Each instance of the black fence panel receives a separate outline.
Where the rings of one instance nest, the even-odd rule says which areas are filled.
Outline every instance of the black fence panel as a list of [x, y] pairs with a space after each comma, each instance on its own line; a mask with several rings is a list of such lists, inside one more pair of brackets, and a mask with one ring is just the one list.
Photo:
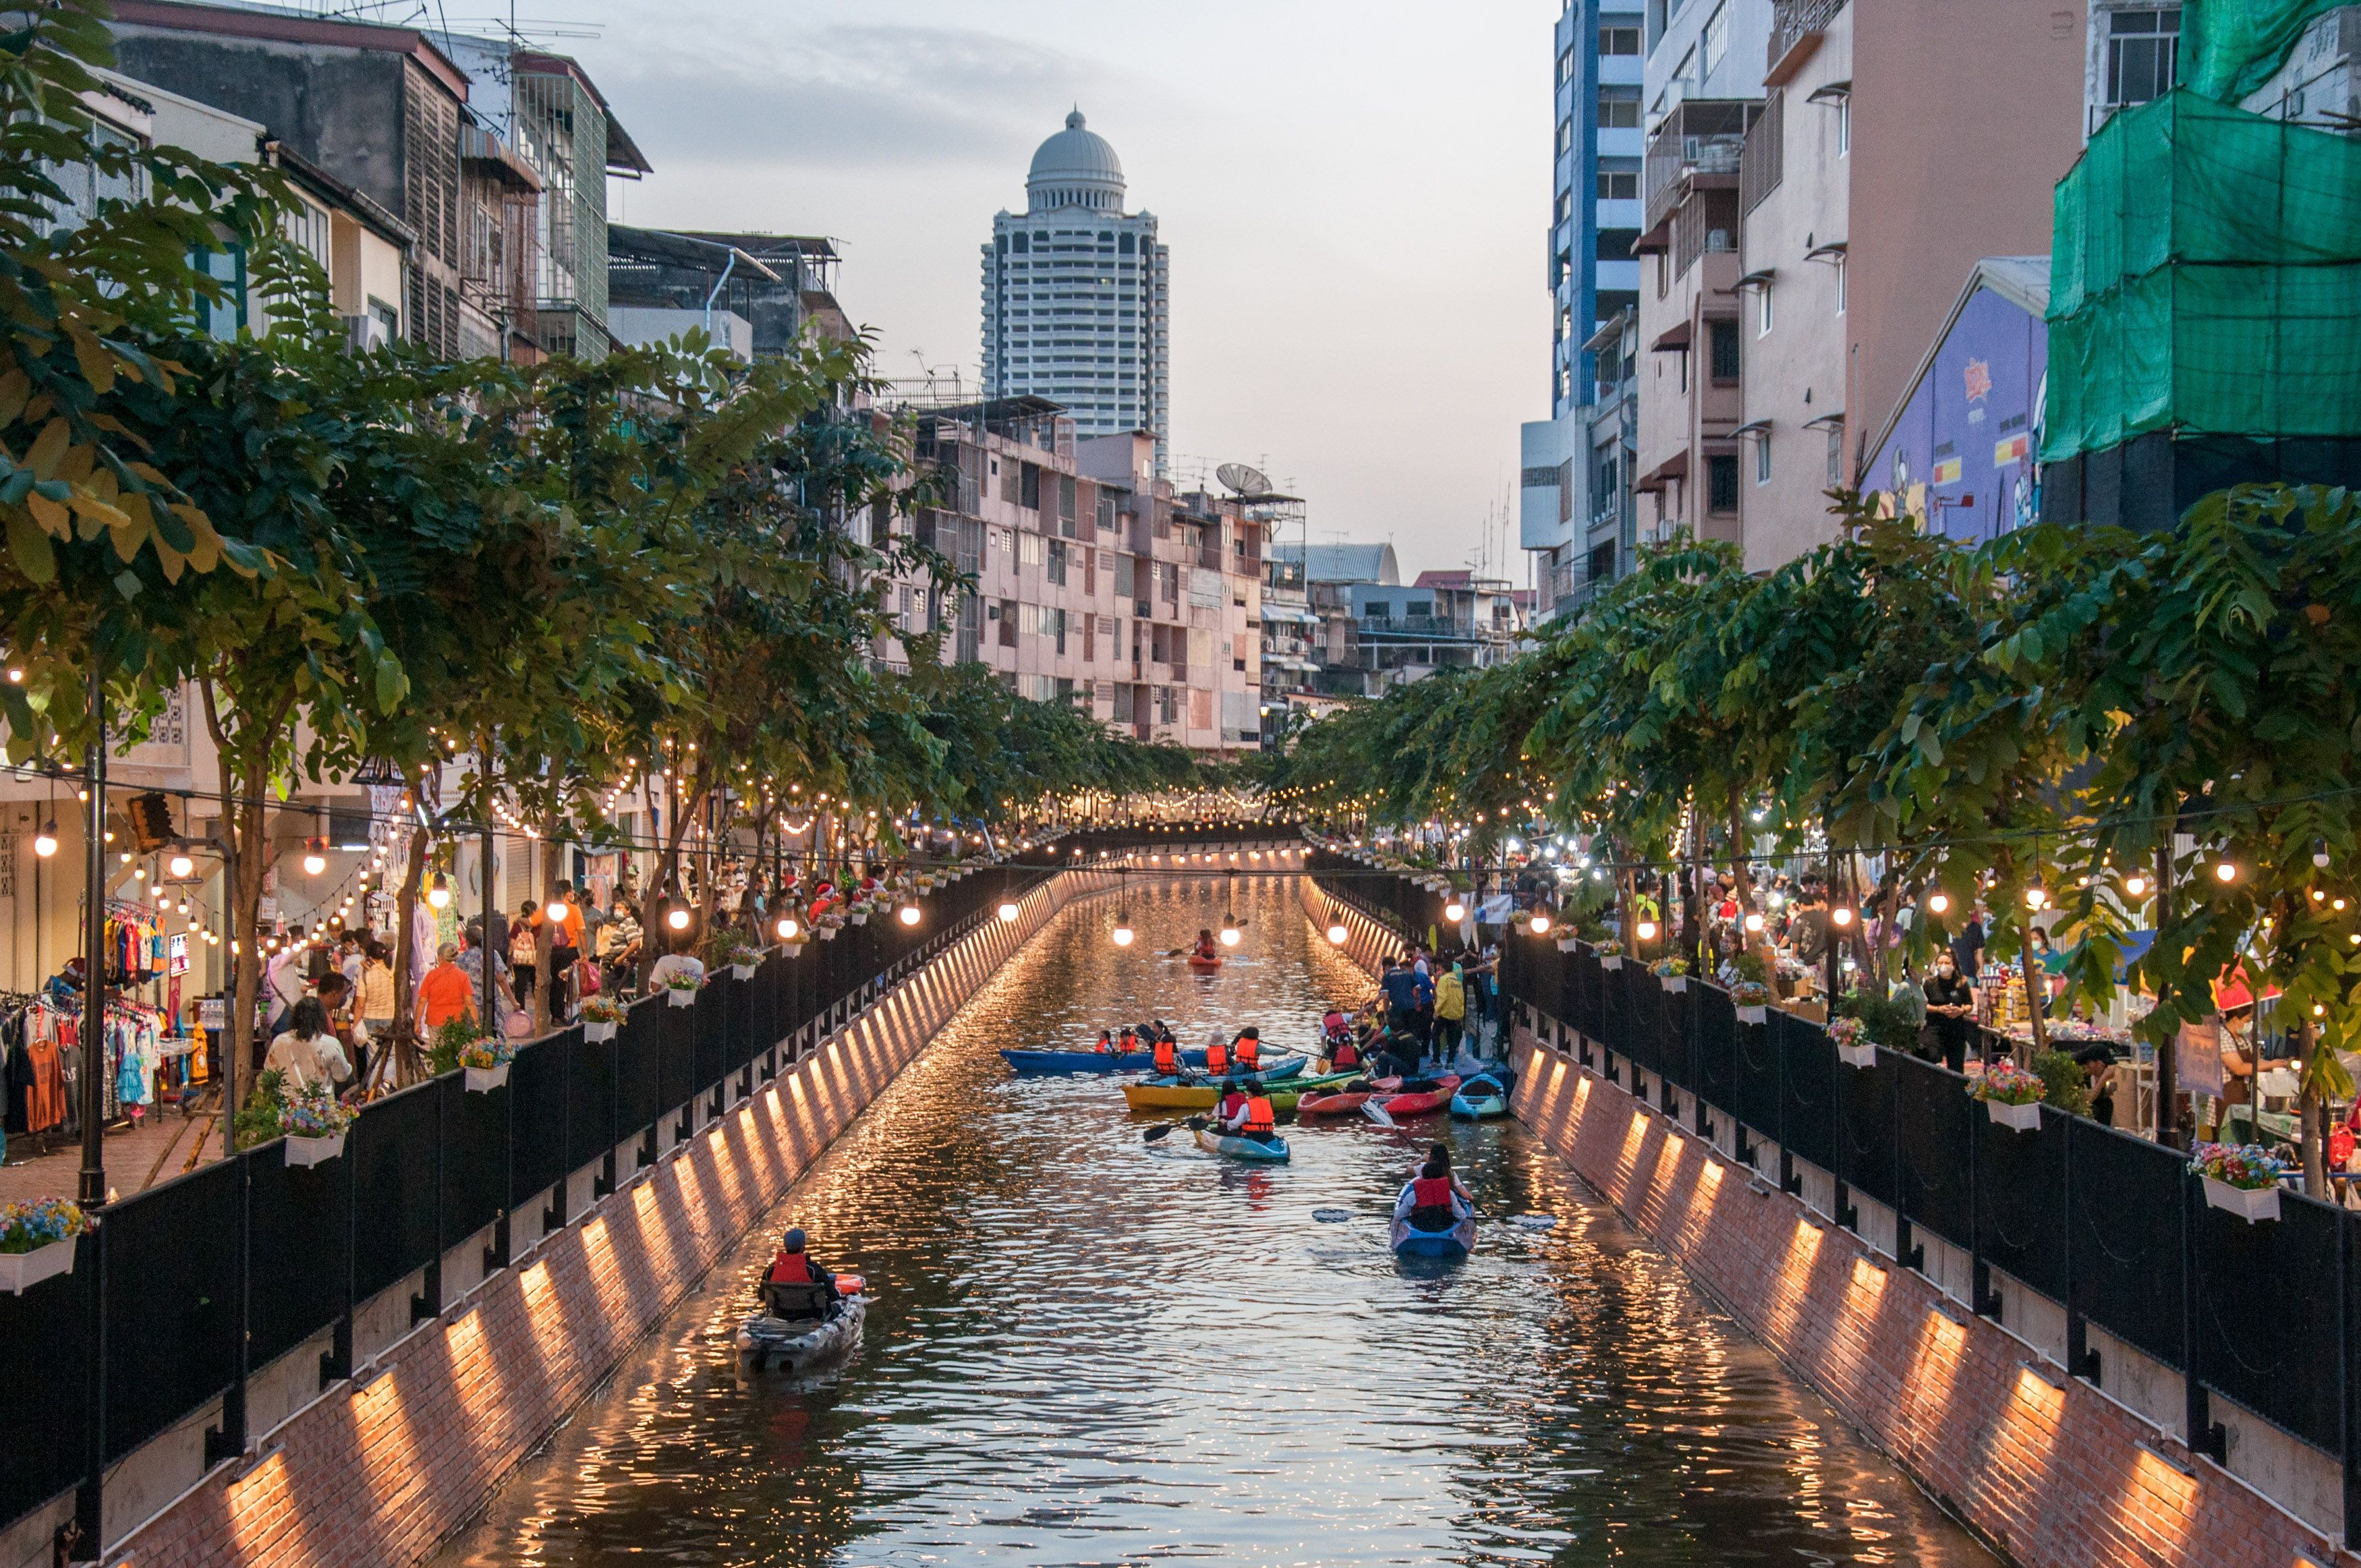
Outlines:
[[375, 1102], [364, 1108], [347, 1135], [346, 1155], [359, 1198], [356, 1229], [355, 1288], [362, 1299], [390, 1287], [439, 1256], [440, 1234], [436, 1200], [440, 1164], [438, 1149], [441, 1091], [437, 1082], [429, 1082]]
[[1780, 1061], [1783, 1102], [1783, 1146], [1799, 1158], [1833, 1172], [1836, 1160], [1838, 1109], [1838, 1073], [1845, 1070], [1837, 1059], [1835, 1047], [1820, 1025], [1776, 1009], [1768, 1014], [1768, 1033]]
[[726, 1072], [738, 1072], [751, 1061], [757, 1048], [754, 1015], [760, 983], [760, 966], [742, 981], [725, 970], [719, 981], [722, 1027], [723, 1068]]
[[442, 1102], [442, 1243], [446, 1248], [494, 1222], [506, 1206], [510, 1145], [510, 1110], [513, 1090], [504, 1085], [483, 1092], [467, 1090], [465, 1073], [451, 1073], [434, 1081]]
[[1606, 972], [1596, 955], [1587, 946], [1570, 956], [1570, 966], [1576, 977], [1576, 1013], [1573, 1021], [1579, 1031], [1593, 1042], [1606, 1044], [1607, 1027], [1604, 987]]
[[98, 1237], [87, 1234], [79, 1239], [72, 1273], [49, 1278], [17, 1294], [0, 1294], [0, 1519], [14, 1519], [81, 1483], [86, 1456], [81, 1416], [60, 1421], [60, 1410], [82, 1411], [84, 1370], [91, 1355], [90, 1330], [97, 1321]]
[[1836, 1174], [1855, 1190], [1889, 1206], [1895, 1204], [1895, 1098], [1897, 1075], [1892, 1053], [1879, 1051], [1874, 1067], [1858, 1069], [1839, 1065]]
[[694, 1085], [700, 1091], [720, 1080], [728, 1069], [730, 1054], [727, 1035], [730, 998], [728, 992], [735, 983], [724, 971], [720, 979], [697, 992], [696, 1006], [688, 1010], [695, 1022]]
[[1905, 1159], [1901, 1207], [1907, 1218], [1957, 1246], [1972, 1245], [1972, 1203], [1970, 1141], [1986, 1116], [1981, 1105], [1967, 1096], [1964, 1079], [1936, 1065], [1887, 1053], [1886, 1064], [1896, 1074], [1897, 1133]]
[[247, 1203], [250, 1219], [248, 1289], [249, 1365], [258, 1367], [288, 1352], [335, 1321], [344, 1312], [352, 1240], [353, 1167], [348, 1132], [346, 1153], [310, 1168], [288, 1166], [282, 1158], [288, 1141], [260, 1146], [239, 1157], [247, 1171]]
[[2184, 1367], [2183, 1207], [2180, 1194], [2186, 1157], [2174, 1150], [2081, 1118], [2070, 1118], [2070, 1179], [2068, 1226], [2070, 1267], [2078, 1306], [2092, 1321], [2171, 1368]]
[[620, 1030], [616, 1040], [594, 1041], [587, 1039], [587, 1030], [577, 1030], [568, 1036], [568, 1047], [566, 1151], [569, 1169], [589, 1163], [621, 1141], [624, 1129], [618, 1124], [620, 1085], [617, 1069]]
[[670, 1004], [662, 997], [632, 1004], [616, 1039], [617, 1114], [617, 1142], [627, 1140], [657, 1123], [664, 1104], [662, 1094], [662, 1038]]
[[1993, 1122], [1975, 1106], [1977, 1241], [1986, 1260], [2056, 1300], [2066, 1296], [2068, 1246], [2067, 1201], [2068, 1115], [2044, 1108], [2038, 1130], [2023, 1133]]
[[1610, 968], [1602, 960], [1598, 965], [1600, 1040], [1615, 1056], [1627, 1061], [1637, 1059], [1635, 1035], [1627, 983], [1635, 966], [1626, 962]]
[[1656, 981], [1659, 998], [1656, 1016], [1658, 1069], [1666, 1080], [1682, 1089], [1694, 1091], [1696, 1079], [1691, 1045], [1691, 998], [1695, 988], [1685, 981], [1676, 991], [1669, 981]]
[[244, 1162], [229, 1158], [201, 1168], [111, 1210], [104, 1217], [105, 1278], [102, 1293], [106, 1323], [105, 1451], [110, 1462], [163, 1431], [226, 1389], [236, 1376], [239, 1344], [239, 1234], [245, 1193]]
[[1734, 1112], [1740, 1121], [1761, 1135], [1774, 1139], [1779, 1138], [1782, 1093], [1780, 1055], [1771, 1025], [1734, 1025], [1736, 1074]]
[[2283, 1191], [2279, 1221], [2256, 1223], [2198, 1201], [2196, 1226], [2198, 1354], [2203, 1383], [2295, 1435], [2334, 1453], [2340, 1451], [2340, 1391], [2338, 1376], [2338, 1226], [2351, 1222], [2340, 1210]]
[[1726, 1114], [1735, 1114], [1738, 1074], [1736, 1036], [1739, 1030], [1733, 1005], [1727, 991], [1694, 981], [1689, 986], [1692, 1058], [1696, 1077], [1693, 1091]]
[[568, 1174], [567, 1129], [569, 1104], [567, 1076], [570, 1056], [581, 1035], [579, 1025], [524, 1047], [511, 1063], [508, 1091], [512, 1097], [513, 1148], [506, 1207], [517, 1209], [532, 1195], [557, 1183]]
[[647, 1007], [655, 1015], [653, 1021], [657, 1046], [658, 1107], [663, 1115], [689, 1102], [701, 1081], [697, 1075], [697, 1038], [695, 1008], [675, 1004], [668, 995], [656, 998]]

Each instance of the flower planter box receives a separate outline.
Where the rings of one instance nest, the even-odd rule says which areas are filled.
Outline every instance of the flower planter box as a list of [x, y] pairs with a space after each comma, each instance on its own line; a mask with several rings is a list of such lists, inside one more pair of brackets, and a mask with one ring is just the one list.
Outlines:
[[799, 956], [807, 944], [801, 941], [782, 944], [781, 950], [787, 959], [792, 959]]
[[1571, 937], [1556, 938], [1556, 948], [1562, 952], [1574, 952], [1579, 948], [1579, 938]]
[[1688, 985], [1689, 977], [1686, 975], [1670, 975], [1661, 977], [1664, 989], [1667, 993], [1678, 993], [1685, 992]]
[[507, 1083], [511, 1063], [503, 1061], [489, 1068], [467, 1067], [463, 1069], [466, 1075], [466, 1087], [469, 1092], [488, 1092]]
[[2240, 1216], [2251, 1223], [2279, 1220], [2280, 1216], [2280, 1188], [2275, 1183], [2268, 1188], [2255, 1189], [2239, 1188], [2210, 1177], [2203, 1177], [2202, 1180], [2208, 1205]]
[[822, 941], [834, 940], [841, 927], [833, 926], [823, 926], [818, 927], [818, 934]]
[[730, 966], [732, 976], [739, 981], [748, 981], [753, 978], [759, 966], [758, 960], [757, 961], [734, 962]]
[[25, 1288], [57, 1275], [72, 1272], [77, 1239], [69, 1238], [47, 1244], [29, 1252], [0, 1254], [0, 1287], [12, 1294], [20, 1294]]
[[345, 1146], [346, 1134], [340, 1132], [331, 1135], [313, 1136], [289, 1136], [286, 1140], [285, 1165], [291, 1168], [310, 1168], [341, 1156]]
[[1841, 1064], [1865, 1069], [1875, 1066], [1875, 1046], [1873, 1042], [1863, 1041], [1856, 1044], [1837, 1046], [1837, 1054]]
[[586, 1020], [583, 1026], [586, 1041], [589, 1043], [604, 1043], [615, 1039], [619, 1031], [619, 1024], [611, 1021], [605, 1022]]
[[2020, 1132], [2037, 1131], [2040, 1124], [2040, 1102], [2015, 1104], [1986, 1099], [1983, 1102], [1990, 1119], [1994, 1123]]
[[1767, 1004], [1739, 1004], [1734, 1008], [1737, 1023], [1761, 1025], [1766, 1021]]
[[666, 987], [666, 992], [669, 1004], [674, 1007], [690, 1007], [695, 1005], [697, 994], [697, 988], [681, 988]]
[[1611, 971], [1620, 970], [1623, 963], [1623, 956], [1620, 955], [1602, 955], [1599, 959], [1602, 969]]
[[851, 924], [857, 926], [865, 925], [869, 916], [869, 910], [856, 910], [851, 914], [849, 917]]

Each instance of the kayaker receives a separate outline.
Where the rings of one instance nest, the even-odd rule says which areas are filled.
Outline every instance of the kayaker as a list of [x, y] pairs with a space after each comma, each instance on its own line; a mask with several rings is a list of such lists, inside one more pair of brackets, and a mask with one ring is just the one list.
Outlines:
[[1217, 1032], [1209, 1037], [1206, 1048], [1205, 1072], [1210, 1077], [1221, 1077], [1229, 1071], [1229, 1049]]
[[1112, 1033], [1109, 1029], [1103, 1028], [1097, 1040], [1094, 1049], [1097, 1054], [1112, 1054], [1115, 1048]]
[[1221, 956], [1218, 943], [1209, 929], [1201, 928], [1196, 943], [1193, 956], [1201, 959], [1216, 959]]
[[1413, 1230], [1431, 1233], [1448, 1231], [1476, 1211], [1473, 1198], [1452, 1172], [1449, 1148], [1442, 1143], [1433, 1144], [1422, 1167], [1399, 1195], [1393, 1216]]
[[800, 1228], [790, 1228], [783, 1234], [781, 1246], [763, 1277], [766, 1302], [776, 1299], [768, 1288], [772, 1286], [826, 1287], [822, 1317], [833, 1318], [840, 1309], [834, 1291], [835, 1276], [818, 1266], [807, 1254], [806, 1234]]
[[1259, 1070], [1259, 1037], [1257, 1026], [1249, 1026], [1241, 1030], [1232, 1042], [1231, 1048], [1240, 1069], [1249, 1075]]
[[1161, 1077], [1177, 1078], [1180, 1074], [1177, 1044], [1168, 1036], [1160, 1036], [1155, 1040], [1153, 1047], [1153, 1064], [1155, 1072]]
[[1275, 1110], [1271, 1101], [1263, 1094], [1248, 1094], [1234, 1081], [1225, 1085], [1226, 1092], [1219, 1112], [1223, 1132], [1268, 1144], [1275, 1136]]
[[1138, 1037], [1135, 1026], [1126, 1024], [1118, 1036], [1118, 1053], [1127, 1055], [1133, 1052], [1137, 1046]]
[[1222, 1096], [1215, 1109], [1215, 1119], [1224, 1133], [1235, 1134], [1244, 1125], [1248, 1098], [1241, 1085], [1234, 1080], [1225, 1080], [1222, 1087]]
[[1329, 1069], [1332, 1073], [1357, 1069], [1361, 1062], [1361, 1053], [1358, 1046], [1349, 1032], [1328, 1036], [1327, 1043], [1329, 1057]]

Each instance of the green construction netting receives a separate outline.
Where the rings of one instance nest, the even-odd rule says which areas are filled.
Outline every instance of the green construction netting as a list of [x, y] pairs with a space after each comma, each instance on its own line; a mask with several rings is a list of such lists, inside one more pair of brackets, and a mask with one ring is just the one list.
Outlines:
[[2109, 119], [2056, 191], [2043, 459], [2053, 462], [2158, 429], [2262, 437], [2347, 436], [2361, 429], [2361, 141], [2265, 118], [2183, 90]]
[[2181, 84], [2215, 100], [2236, 103], [2257, 89], [2280, 67], [2312, 19], [2350, 0], [2187, 0], [2181, 10], [2178, 78]]

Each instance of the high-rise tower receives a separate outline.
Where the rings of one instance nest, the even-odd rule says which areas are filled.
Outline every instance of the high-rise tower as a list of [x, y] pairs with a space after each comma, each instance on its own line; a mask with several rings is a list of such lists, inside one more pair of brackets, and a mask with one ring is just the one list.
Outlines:
[[983, 345], [984, 385], [990, 397], [1038, 396], [1065, 405], [1083, 437], [1145, 431], [1155, 437], [1158, 472], [1163, 473], [1169, 443], [1168, 256], [1152, 214], [1124, 212], [1125, 179], [1109, 142], [1089, 130], [1079, 109], [1035, 153], [1028, 173], [1027, 211], [995, 214], [992, 242], [983, 251]]

